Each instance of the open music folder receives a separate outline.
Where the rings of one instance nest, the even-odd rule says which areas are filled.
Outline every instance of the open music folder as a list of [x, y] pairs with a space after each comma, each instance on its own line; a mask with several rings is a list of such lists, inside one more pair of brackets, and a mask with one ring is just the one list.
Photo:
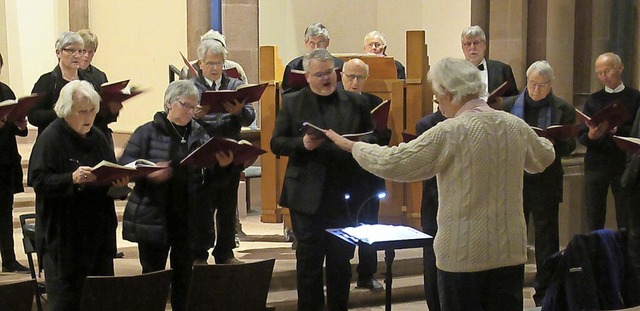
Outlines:
[[400, 225], [368, 224], [362, 224], [358, 226], [332, 229], [327, 229], [327, 232], [353, 245], [367, 246], [377, 250], [389, 248], [408, 248], [424, 246], [427, 241], [433, 237], [411, 227]]

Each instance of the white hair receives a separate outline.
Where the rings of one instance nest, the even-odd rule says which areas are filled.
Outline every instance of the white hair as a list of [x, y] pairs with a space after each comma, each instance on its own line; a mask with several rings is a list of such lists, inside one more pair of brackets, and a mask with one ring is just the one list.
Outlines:
[[554, 71], [550, 64], [545, 60], [541, 60], [535, 62], [529, 66], [526, 72], [527, 79], [532, 73], [537, 73], [549, 79], [549, 80], [553, 80], [555, 78], [554, 75]]
[[97, 112], [99, 111], [101, 98], [94, 88], [92, 84], [83, 80], [75, 80], [68, 83], [61, 89], [59, 97], [54, 107], [57, 116], [63, 118], [67, 117], [71, 112], [74, 104], [73, 95], [78, 92], [81, 97], [87, 97], [94, 106]]
[[428, 73], [428, 80], [431, 82], [433, 90], [441, 96], [448, 92], [452, 97], [452, 103], [459, 105], [465, 104], [460, 101], [468, 95], [480, 94], [484, 90], [485, 86], [480, 77], [480, 72], [477, 67], [467, 60], [451, 58], [446, 58], [441, 60], [432, 67]]

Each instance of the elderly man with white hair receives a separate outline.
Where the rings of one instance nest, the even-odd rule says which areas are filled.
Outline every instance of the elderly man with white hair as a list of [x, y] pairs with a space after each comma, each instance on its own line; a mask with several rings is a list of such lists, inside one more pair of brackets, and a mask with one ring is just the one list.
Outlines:
[[[304, 42], [307, 53], [315, 49], [328, 49], [330, 42], [329, 30], [321, 23], [314, 23], [306, 28], [304, 34]], [[283, 94], [295, 92], [303, 88], [303, 86], [290, 85], [289, 77], [291, 70], [296, 70], [303, 71], [303, 56], [299, 56], [288, 63], [285, 68], [281, 86], [282, 92]], [[340, 58], [333, 57], [335, 68], [341, 68], [344, 62]]]
[[[114, 274], [113, 257], [115, 250], [114, 239], [117, 222], [113, 199], [108, 194], [109, 186], [96, 186], [89, 184], [97, 179], [91, 172], [93, 167], [104, 159], [115, 163], [115, 156], [104, 134], [92, 125], [99, 109], [100, 97], [89, 82], [76, 80], [68, 83], [61, 89], [59, 98], [54, 108], [57, 118], [39, 135], [33, 148], [29, 162], [28, 185], [33, 187], [36, 194], [36, 205], [37, 225], [36, 236], [39, 255], [43, 258], [48, 300], [52, 310], [78, 310], [84, 281], [87, 276], [109, 276]], [[128, 177], [115, 182], [113, 186], [125, 186], [128, 182]]]
[[343, 138], [329, 129], [325, 133], [339, 147], [352, 153], [355, 160], [365, 169], [383, 178], [401, 182], [411, 182], [437, 176], [440, 189], [439, 211], [437, 217], [439, 232], [435, 235], [434, 248], [438, 270], [438, 283], [442, 310], [522, 310], [523, 297], [524, 267], [526, 260], [526, 229], [522, 207], [522, 172], [538, 173], [553, 162], [555, 155], [552, 143], [545, 138], [541, 138], [522, 120], [505, 112], [493, 110], [479, 97], [484, 87], [478, 69], [468, 61], [447, 57], [433, 66], [428, 75], [442, 112], [448, 119], [438, 124], [410, 142], [391, 147], [352, 141]]
[[[529, 216], [533, 217], [535, 232], [535, 255], [537, 270], [534, 286], [536, 290], [534, 297], [537, 305], [541, 305], [545, 293], [552, 276], [550, 272], [542, 269], [544, 261], [559, 250], [559, 227], [558, 220], [559, 206], [563, 196], [563, 179], [564, 171], [560, 160], [562, 156], [566, 156], [575, 150], [576, 145], [574, 137], [553, 140], [556, 157], [553, 163], [541, 173], [533, 174], [525, 173], [523, 194], [525, 219], [528, 225]], [[509, 112], [522, 119], [531, 126], [545, 129], [553, 125], [575, 125], [575, 112], [573, 106], [553, 94], [552, 87], [554, 79], [554, 71], [550, 64], [544, 60], [535, 62], [526, 70], [527, 84], [525, 89], [520, 95], [504, 99], [504, 110]]]
[[[367, 34], [364, 39], [364, 49], [365, 53], [370, 54], [381, 56], [387, 56], [386, 52], [387, 44], [385, 36], [380, 32], [374, 30]], [[405, 68], [399, 60], [394, 60], [397, 72], [397, 79], [406, 79]]]

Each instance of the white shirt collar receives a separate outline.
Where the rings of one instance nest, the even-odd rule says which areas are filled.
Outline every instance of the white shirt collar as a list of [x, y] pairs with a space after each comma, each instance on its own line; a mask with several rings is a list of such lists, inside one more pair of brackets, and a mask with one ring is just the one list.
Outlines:
[[618, 93], [622, 91], [625, 87], [624, 83], [621, 83], [619, 86], [614, 89], [608, 88], [610, 87], [605, 86], [605, 92], [610, 93]]
[[[219, 79], [215, 80], [216, 90], [219, 90], [221, 85], [222, 76], [221, 74]], [[213, 85], [213, 81], [209, 79], [204, 76], [203, 77], [204, 79], [209, 86]]]

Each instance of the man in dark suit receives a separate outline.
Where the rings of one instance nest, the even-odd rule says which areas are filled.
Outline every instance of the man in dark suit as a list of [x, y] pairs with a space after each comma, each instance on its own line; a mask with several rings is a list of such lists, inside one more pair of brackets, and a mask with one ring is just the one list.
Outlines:
[[[216, 210], [215, 220], [216, 236], [215, 246], [212, 252], [216, 264], [238, 264], [243, 262], [235, 258], [233, 250], [236, 246], [235, 238], [237, 218], [237, 196], [241, 173], [244, 167], [240, 165], [229, 165], [211, 192], [212, 207]], [[191, 78], [200, 92], [227, 90], [234, 90], [246, 83], [238, 79], [228, 77], [222, 69], [228, 53], [222, 44], [215, 40], [204, 40], [199, 44], [198, 51], [199, 76]], [[210, 136], [223, 137], [238, 140], [242, 126], [249, 126], [255, 119], [255, 108], [249, 103], [235, 101], [224, 103], [226, 113], [208, 113], [204, 107], [196, 115], [197, 120], [205, 129]], [[194, 256], [197, 263], [207, 263], [207, 250], [198, 250]]]
[[[382, 99], [374, 94], [363, 92], [369, 75], [369, 66], [357, 57], [344, 63], [341, 74], [344, 88], [347, 91], [363, 95], [367, 98], [368, 110], [372, 110], [382, 103]], [[378, 177], [372, 174], [368, 174], [366, 181], [369, 191], [368, 200], [360, 207], [358, 222], [368, 224], [377, 224], [380, 200], [377, 195], [386, 191], [384, 179]], [[358, 276], [357, 287], [362, 288], [367, 288], [374, 291], [383, 290], [382, 284], [377, 281], [374, 276], [377, 270], [377, 252], [358, 247], [359, 263], [357, 267]], [[388, 145], [391, 137], [391, 130], [387, 129], [375, 129], [374, 133], [378, 138], [379, 145]]]
[[[323, 274], [323, 262], [326, 256], [326, 281], [328, 310], [347, 310], [351, 275], [350, 260], [353, 256], [354, 247], [326, 233], [325, 229], [352, 226], [356, 220], [356, 211], [349, 208], [359, 207], [366, 199], [368, 189], [361, 184], [366, 175], [349, 153], [343, 151], [323, 136], [317, 136], [299, 131], [303, 122], [309, 122], [326, 129], [332, 129], [341, 134], [366, 132], [374, 128], [365, 97], [336, 88], [337, 80], [333, 58], [325, 49], [316, 49], [304, 55], [303, 66], [309, 86], [297, 92], [284, 95], [280, 111], [277, 116], [270, 148], [276, 155], [289, 157], [279, 204], [290, 209], [293, 228], [298, 244], [296, 248], [298, 305], [298, 310], [322, 310], [324, 305]], [[375, 135], [364, 135], [360, 140], [376, 142]]]
[[[537, 174], [530, 174], [525, 172], [523, 187], [523, 205], [526, 224], [532, 216], [535, 230], [535, 257], [537, 271], [534, 283], [535, 293], [533, 297], [537, 306], [541, 305], [547, 288], [551, 282], [552, 272], [547, 269], [543, 269], [543, 262], [559, 250], [559, 225], [558, 220], [559, 206], [563, 196], [563, 178], [564, 172], [561, 162], [561, 157], [567, 156], [576, 149], [575, 137], [552, 139], [556, 156], [554, 162], [542, 172]], [[525, 89], [520, 95], [504, 99], [504, 110], [516, 115], [532, 126], [545, 129], [552, 125], [575, 125], [575, 112], [573, 106], [552, 93], [552, 83], [554, 79], [554, 71], [547, 61], [536, 61], [526, 70], [527, 84]]]
[[[327, 49], [330, 43], [330, 38], [328, 29], [322, 23], [314, 23], [307, 27], [304, 33], [304, 43], [308, 53], [309, 52], [315, 49]], [[301, 85], [290, 85], [289, 76], [291, 74], [291, 70], [296, 70], [303, 71], [303, 56], [299, 56], [288, 63], [285, 68], [281, 85], [282, 94], [292, 93], [301, 89], [305, 86]], [[335, 68], [341, 68], [343, 64], [342, 60], [333, 56]]]
[[475, 25], [464, 29], [461, 35], [462, 50], [466, 59], [478, 67], [481, 72], [481, 79], [487, 86], [485, 95], [480, 98], [487, 100], [489, 93], [493, 91], [506, 81], [511, 81], [511, 87], [504, 93], [503, 97], [514, 96], [519, 94], [518, 90], [511, 67], [507, 64], [494, 60], [485, 59], [486, 45], [486, 36], [481, 27]]

